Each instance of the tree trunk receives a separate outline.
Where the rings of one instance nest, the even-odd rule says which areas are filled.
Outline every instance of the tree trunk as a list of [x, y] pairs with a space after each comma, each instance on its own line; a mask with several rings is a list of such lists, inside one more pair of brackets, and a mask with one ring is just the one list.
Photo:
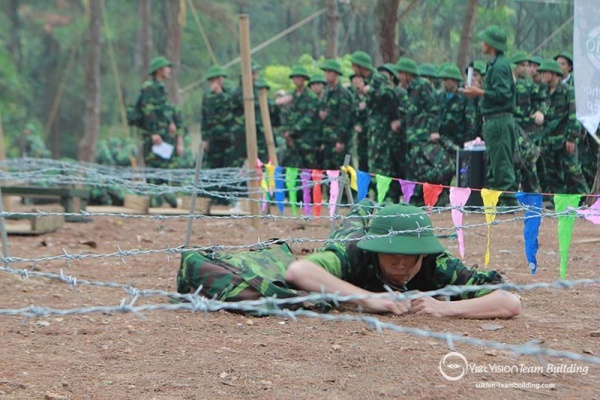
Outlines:
[[378, 0], [375, 7], [376, 33], [378, 39], [379, 51], [383, 63], [395, 63], [398, 58], [398, 47], [396, 42], [398, 19], [398, 14], [399, 0]]
[[337, 0], [327, 0], [327, 14], [326, 37], [326, 41], [327, 45], [326, 50], [326, 58], [337, 58], [337, 53], [338, 45], [337, 47], [338, 25], [338, 13]]
[[87, 49], [85, 70], [86, 88], [86, 105], [84, 125], [84, 134], [79, 143], [79, 149], [78, 158], [80, 161], [93, 162], [95, 158], [95, 150], [97, 146], [98, 140], [100, 121], [100, 108], [101, 98], [100, 75], [101, 49], [101, 5], [100, 0], [90, 2], [90, 14], [88, 24], [88, 45]]
[[476, 12], [479, 0], [469, 0], [466, 7], [461, 34], [458, 54], [457, 59], [457, 64], [460, 70], [464, 71], [468, 64], [468, 57], [471, 39], [471, 33], [473, 29], [476, 17]]
[[170, 79], [167, 82], [167, 91], [171, 100], [175, 105], [179, 104], [179, 88], [178, 79], [180, 68], [180, 60], [181, 40], [182, 28], [180, 22], [180, 12], [182, 12], [181, 4], [180, 0], [169, 0], [167, 5], [168, 11], [168, 34], [166, 52], [166, 56], [172, 64], [172, 70]]
[[152, 54], [153, 47], [151, 19], [151, 0], [138, 0], [138, 12], [140, 23], [136, 44], [135, 65], [141, 80], [144, 81], [147, 77], [147, 71]]
[[10, 37], [8, 48], [16, 65], [21, 68], [22, 62], [22, 48], [19, 34], [20, 28], [20, 22], [18, 12], [19, 0], [10, 0], [7, 4], [7, 15], [10, 19], [11, 22]]

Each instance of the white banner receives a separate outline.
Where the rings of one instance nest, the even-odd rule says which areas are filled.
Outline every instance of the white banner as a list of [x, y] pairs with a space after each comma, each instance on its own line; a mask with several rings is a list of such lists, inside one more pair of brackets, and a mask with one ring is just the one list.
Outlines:
[[574, 33], [573, 52], [574, 76], [577, 118], [590, 134], [595, 134], [600, 123], [600, 4], [599, 0], [575, 0], [574, 13]]

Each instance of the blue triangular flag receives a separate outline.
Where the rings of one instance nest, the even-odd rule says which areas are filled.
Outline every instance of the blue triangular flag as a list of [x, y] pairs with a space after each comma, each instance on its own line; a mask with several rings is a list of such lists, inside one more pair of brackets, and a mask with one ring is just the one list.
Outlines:
[[528, 207], [528, 209], [525, 213], [524, 226], [524, 230], [525, 252], [532, 275], [536, 273], [537, 267], [537, 261], [536, 257], [538, 249], [538, 242], [539, 228], [541, 223], [542, 209], [542, 195], [537, 193], [529, 193], [517, 192], [516, 197], [521, 204]]
[[357, 173], [357, 184], [358, 188], [357, 195], [357, 203], [364, 199], [367, 195], [369, 187], [371, 181], [371, 177], [369, 173], [358, 170]]

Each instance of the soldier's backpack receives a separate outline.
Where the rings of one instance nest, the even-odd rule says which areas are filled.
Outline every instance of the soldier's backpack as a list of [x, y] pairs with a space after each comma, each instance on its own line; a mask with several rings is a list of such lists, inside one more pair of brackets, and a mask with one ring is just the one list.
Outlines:
[[256, 250], [230, 253], [195, 251], [186, 251], [182, 253], [180, 268], [177, 275], [177, 291], [182, 294], [193, 293], [200, 287], [199, 293], [205, 297], [222, 301], [234, 301], [255, 300], [265, 297], [287, 298], [306, 295], [307, 293], [289, 287], [285, 280], [285, 273], [287, 266], [295, 259], [292, 251], [286, 242], [279, 240], [273, 240], [268, 247]]

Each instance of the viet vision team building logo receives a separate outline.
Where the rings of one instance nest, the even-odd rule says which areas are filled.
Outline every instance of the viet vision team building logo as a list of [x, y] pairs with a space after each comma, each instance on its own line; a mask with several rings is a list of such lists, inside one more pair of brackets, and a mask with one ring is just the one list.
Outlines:
[[449, 352], [440, 360], [439, 367], [439, 371], [444, 378], [449, 381], [457, 381], [463, 378], [467, 373], [474, 374], [488, 374], [490, 373], [505, 374], [576, 374], [587, 375], [589, 371], [589, 366], [583, 366], [572, 363], [548, 364], [544, 366], [538, 365], [515, 364], [511, 365], [505, 365], [494, 363], [480, 364], [470, 363], [462, 353], [458, 352]]

